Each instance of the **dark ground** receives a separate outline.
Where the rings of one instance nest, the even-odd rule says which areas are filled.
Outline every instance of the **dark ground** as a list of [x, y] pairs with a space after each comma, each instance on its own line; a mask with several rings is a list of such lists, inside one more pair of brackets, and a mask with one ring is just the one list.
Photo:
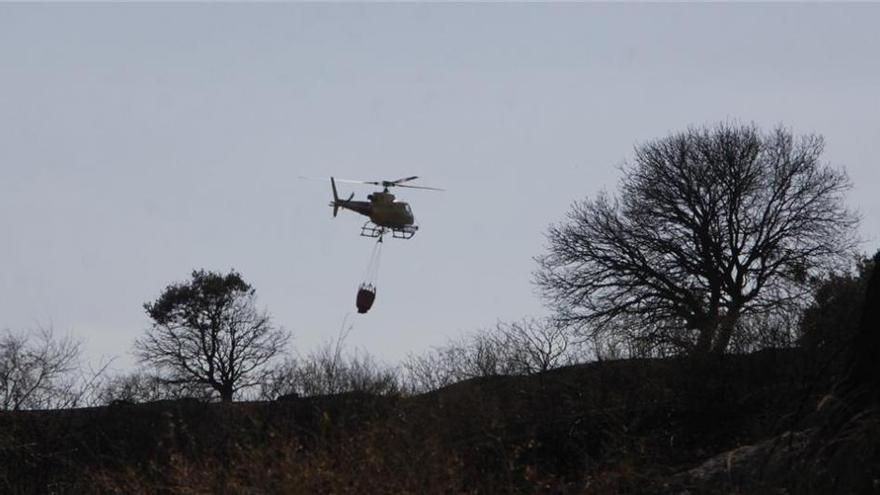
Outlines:
[[[492, 377], [462, 382], [428, 394], [404, 399], [352, 394], [281, 401], [222, 404], [183, 400], [71, 410], [0, 413], [0, 492], [7, 493], [512, 493], [802, 493], [814, 485], [842, 493], [875, 489], [879, 443], [861, 445], [866, 435], [878, 436], [877, 414], [866, 407], [862, 423], [848, 426], [858, 445], [847, 445], [832, 434], [822, 445], [808, 445], [823, 421], [815, 408], [831, 387], [814, 360], [796, 349], [727, 357], [718, 365], [681, 359], [613, 361], [568, 367], [529, 377]], [[860, 457], [859, 466], [824, 474], [825, 484], [806, 480], [796, 469], [835, 441], [840, 455]], [[739, 448], [736, 452], [712, 461], [713, 456]]]

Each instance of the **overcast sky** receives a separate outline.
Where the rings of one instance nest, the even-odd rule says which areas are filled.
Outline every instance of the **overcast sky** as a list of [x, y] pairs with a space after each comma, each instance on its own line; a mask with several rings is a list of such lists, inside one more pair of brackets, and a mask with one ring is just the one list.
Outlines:
[[[119, 356], [118, 366], [131, 365], [130, 345], [150, 324], [141, 307], [171, 282], [187, 280], [192, 269], [237, 270], [256, 288], [259, 303], [295, 335], [294, 346], [303, 353], [336, 334], [347, 313], [354, 326], [349, 342], [392, 363], [464, 332], [545, 311], [530, 281], [548, 224], [561, 220], [571, 202], [615, 187], [619, 166], [631, 157], [634, 145], [690, 126], [730, 119], [825, 135], [827, 162], [846, 167], [855, 185], [849, 204], [862, 213], [863, 251], [874, 252], [880, 239], [880, 5], [533, 5], [33, 4], [0, 6], [0, 328], [27, 329], [51, 325], [85, 340], [89, 357]], [[299, 175], [383, 180], [418, 174], [422, 185], [446, 188], [447, 192], [398, 191], [412, 206], [421, 229], [411, 241], [386, 240], [375, 307], [367, 315], [355, 315], [355, 294], [373, 243], [357, 235], [365, 218], [346, 211], [331, 219], [329, 184], [297, 180]], [[366, 195], [371, 189], [346, 185], [343, 191]]]

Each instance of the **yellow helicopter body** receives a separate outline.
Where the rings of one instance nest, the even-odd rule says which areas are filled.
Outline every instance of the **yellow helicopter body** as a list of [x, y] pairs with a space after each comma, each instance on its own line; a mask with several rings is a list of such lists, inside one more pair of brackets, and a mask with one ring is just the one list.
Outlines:
[[331, 177], [331, 184], [333, 195], [333, 201], [329, 204], [333, 209], [333, 215], [335, 218], [340, 208], [350, 210], [365, 216], [370, 219], [362, 228], [361, 235], [368, 237], [381, 237], [390, 230], [394, 238], [408, 239], [415, 235], [418, 228], [415, 224], [414, 215], [408, 203], [395, 200], [395, 196], [388, 191], [388, 187], [404, 187], [434, 190], [441, 189], [418, 186], [404, 185], [400, 183], [412, 180], [418, 177], [410, 177], [393, 181], [370, 182], [356, 181], [348, 181], [383, 186], [383, 190], [375, 192], [367, 196], [367, 201], [353, 201], [353, 192], [348, 199], [340, 199], [337, 191], [335, 178]]

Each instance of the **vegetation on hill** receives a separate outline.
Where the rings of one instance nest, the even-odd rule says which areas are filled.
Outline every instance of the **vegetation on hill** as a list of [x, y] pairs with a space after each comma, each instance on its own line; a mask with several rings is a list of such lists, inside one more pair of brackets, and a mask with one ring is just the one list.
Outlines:
[[802, 401], [816, 402], [816, 384], [803, 379], [808, 365], [799, 351], [785, 350], [730, 357], [718, 366], [684, 359], [631, 359], [570, 366], [528, 376], [498, 376], [469, 379], [425, 394], [403, 397], [353, 392], [269, 402], [211, 403], [187, 399], [58, 411], [34, 411], [0, 414], [3, 462], [0, 483], [4, 489], [38, 493], [48, 486], [64, 491], [152, 493], [164, 488], [174, 493], [452, 493], [640, 492], [718, 452], [754, 442], [789, 428], [808, 413], [809, 407], [798, 409]]

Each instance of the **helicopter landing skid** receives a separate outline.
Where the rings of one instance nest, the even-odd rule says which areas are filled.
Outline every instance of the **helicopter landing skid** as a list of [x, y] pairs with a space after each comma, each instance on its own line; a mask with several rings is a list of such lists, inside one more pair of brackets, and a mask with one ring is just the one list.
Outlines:
[[391, 232], [393, 238], [404, 239], [409, 239], [413, 237], [418, 229], [416, 225], [411, 225], [399, 228], [390, 228], [377, 225], [370, 221], [367, 221], [362, 227], [360, 235], [366, 237], [377, 238], [381, 241], [384, 235]]

